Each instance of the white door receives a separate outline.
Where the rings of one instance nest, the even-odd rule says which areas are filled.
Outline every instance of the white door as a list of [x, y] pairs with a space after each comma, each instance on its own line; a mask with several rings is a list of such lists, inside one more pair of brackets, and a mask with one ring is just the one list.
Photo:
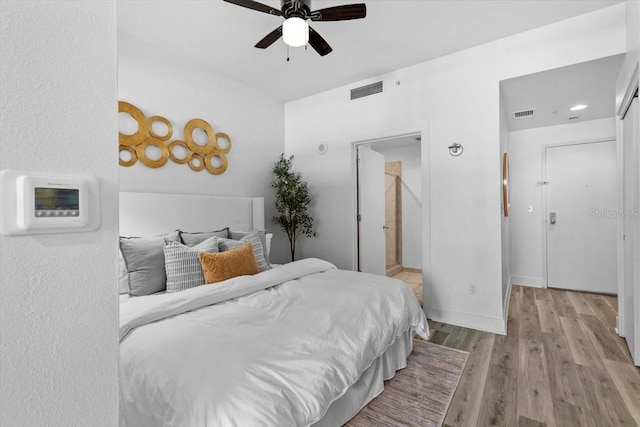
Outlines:
[[624, 300], [619, 302], [624, 304], [623, 315], [624, 333], [628, 346], [636, 364], [640, 366], [640, 303], [640, 254], [639, 241], [640, 227], [638, 218], [640, 201], [638, 193], [640, 189], [639, 162], [640, 150], [638, 138], [638, 100], [635, 98], [623, 121], [623, 232], [624, 236], [623, 245], [623, 272]]
[[546, 205], [547, 249], [547, 282], [549, 287], [613, 294], [617, 294], [617, 221], [615, 217], [616, 207], [616, 146], [614, 141], [546, 147]]
[[386, 275], [385, 248], [385, 196], [384, 192], [385, 186], [385, 159], [383, 155], [363, 146], [358, 146], [358, 195], [359, 217], [359, 271], [382, 275]]

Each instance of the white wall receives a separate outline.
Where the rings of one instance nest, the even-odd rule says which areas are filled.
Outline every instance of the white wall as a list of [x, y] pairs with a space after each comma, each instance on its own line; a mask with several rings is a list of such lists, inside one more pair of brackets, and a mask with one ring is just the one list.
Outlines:
[[421, 154], [420, 145], [416, 144], [398, 147], [389, 146], [374, 150], [384, 155], [386, 162], [401, 161], [402, 167], [402, 257], [404, 267], [422, 269], [422, 242], [420, 230], [422, 229], [422, 194]]
[[271, 221], [274, 215], [274, 191], [270, 185], [273, 178], [272, 168], [279, 155], [284, 152], [284, 108], [282, 103], [248, 87], [215, 74], [197, 63], [136, 37], [120, 31], [118, 35], [118, 99], [132, 103], [141, 109], [147, 116], [158, 115], [165, 117], [172, 123], [174, 132], [172, 139], [182, 139], [184, 125], [192, 118], [201, 118], [209, 122], [216, 132], [226, 132], [232, 139], [232, 150], [228, 155], [228, 170], [223, 174], [215, 176], [205, 170], [196, 173], [186, 165], [180, 165], [170, 161], [162, 168], [154, 169], [145, 166], [139, 162], [131, 167], [119, 167], [121, 191], [165, 192], [170, 193], [265, 197], [265, 224], [268, 230], [275, 232], [271, 260], [275, 262], [287, 262], [288, 244], [286, 238]]
[[0, 235], [0, 379], [0, 426], [115, 426], [118, 422], [118, 395], [117, 378], [118, 356], [117, 239], [117, 158], [113, 143], [116, 139], [116, 1], [86, 2], [52, 1], [1, 1], [0, 6], [0, 169], [10, 168], [56, 173], [93, 174], [101, 180], [101, 228], [95, 232], [11, 237]]
[[[542, 204], [542, 187], [536, 184], [542, 180], [542, 146], [550, 144], [584, 141], [608, 138], [614, 139], [616, 134], [616, 122], [613, 118], [596, 120], [564, 125], [530, 129], [509, 133], [511, 206], [510, 221], [511, 271], [513, 283], [531, 286], [543, 286], [543, 268], [542, 235], [543, 231]], [[528, 212], [529, 206], [533, 207], [533, 212]]]
[[[510, 253], [511, 249], [510, 240], [510, 217], [504, 215], [504, 195], [501, 199], [502, 212], [501, 221], [501, 245], [502, 255], [501, 259], [502, 285], [502, 301], [504, 309], [504, 316], [507, 317], [508, 313], [507, 300], [508, 296], [508, 289], [511, 282]], [[501, 174], [503, 171], [503, 157], [504, 153], [509, 153], [508, 123], [504, 108], [504, 104], [501, 92], [500, 97], [500, 150]], [[501, 193], [503, 192], [503, 185], [504, 175], [500, 175], [502, 179], [499, 184]], [[510, 184], [508, 181], [508, 193], [510, 196]], [[506, 203], [510, 204], [509, 199]], [[509, 178], [507, 173], [507, 175], [507, 181]]]
[[[430, 229], [429, 250], [423, 252], [426, 309], [431, 318], [460, 325], [504, 333], [501, 280], [501, 243], [499, 85], [501, 80], [621, 53], [625, 50], [624, 18], [625, 6], [621, 4], [383, 75], [385, 91], [380, 94], [349, 102], [349, 89], [378, 80], [370, 79], [285, 104], [285, 139], [287, 152], [297, 156], [298, 166], [308, 179], [315, 194], [319, 237], [305, 241], [303, 255], [325, 258], [343, 268], [353, 268], [354, 241], [353, 160], [351, 142], [415, 132], [423, 132], [423, 203], [431, 206], [422, 214], [426, 229]], [[446, 147], [454, 142], [461, 143], [465, 148], [463, 156], [451, 158]], [[326, 156], [313, 155], [318, 141], [327, 141], [330, 147]], [[468, 284], [477, 285], [477, 295], [467, 295]]]

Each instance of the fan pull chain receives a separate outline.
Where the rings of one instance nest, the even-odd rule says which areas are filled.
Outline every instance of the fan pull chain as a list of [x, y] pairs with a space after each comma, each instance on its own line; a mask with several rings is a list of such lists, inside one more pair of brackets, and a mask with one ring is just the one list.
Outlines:
[[289, 45], [287, 45], [287, 57], [286, 61], [289, 62], [290, 60], [289, 49]]

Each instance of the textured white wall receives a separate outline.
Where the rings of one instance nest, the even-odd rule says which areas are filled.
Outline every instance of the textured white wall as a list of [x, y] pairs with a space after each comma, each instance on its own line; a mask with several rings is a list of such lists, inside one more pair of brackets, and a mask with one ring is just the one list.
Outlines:
[[[499, 82], [506, 79], [625, 52], [625, 5], [621, 4], [383, 75], [385, 93], [349, 102], [349, 90], [380, 79], [370, 79], [285, 104], [285, 135], [287, 152], [297, 156], [298, 166], [308, 179], [316, 196], [315, 207], [319, 231], [318, 238], [305, 241], [302, 254], [328, 259], [343, 268], [353, 268], [354, 235], [353, 170], [352, 142], [421, 131], [429, 141], [430, 152], [422, 154], [423, 164], [428, 170], [423, 176], [423, 194], [428, 193], [430, 210], [423, 210], [423, 223], [431, 222], [430, 254], [423, 252], [423, 265], [428, 266], [425, 275], [425, 301], [431, 318], [460, 325], [500, 332], [504, 330], [502, 299], [501, 244]], [[464, 155], [454, 158], [449, 155], [447, 148], [453, 142], [464, 144]], [[330, 148], [325, 156], [314, 155], [314, 149], [319, 141], [326, 141]], [[468, 295], [466, 291], [469, 284], [477, 285], [477, 295]], [[331, 123], [318, 129], [318, 123]]]
[[[511, 208], [510, 221], [510, 239], [511, 251], [510, 264], [513, 283], [534, 286], [543, 286], [543, 278], [542, 235], [543, 231], [542, 214], [542, 188], [535, 183], [542, 181], [542, 146], [550, 144], [584, 141], [606, 138], [616, 138], [616, 123], [614, 118], [580, 122], [579, 123], [509, 132]], [[529, 206], [533, 207], [533, 212], [528, 212]]]
[[421, 156], [420, 143], [407, 146], [396, 147], [390, 146], [375, 150], [385, 156], [385, 162], [402, 161], [402, 254], [404, 267], [422, 269], [422, 241], [421, 237], [422, 221], [422, 193]]
[[275, 213], [274, 204], [274, 191], [270, 185], [273, 178], [272, 168], [279, 155], [284, 152], [284, 104], [250, 88], [216, 74], [192, 61], [127, 33], [118, 32], [118, 96], [120, 100], [131, 102], [142, 110], [147, 116], [160, 115], [172, 122], [174, 133], [173, 139], [182, 139], [182, 127], [192, 118], [201, 118], [209, 122], [216, 132], [224, 132], [230, 136], [233, 144], [231, 152], [227, 156], [230, 165], [224, 174], [215, 176], [205, 170], [196, 173], [187, 166], [169, 162], [159, 170], [149, 168], [138, 162], [133, 167], [119, 167], [121, 191], [134, 191], [241, 196], [265, 197], [265, 224], [267, 229], [275, 234], [272, 244], [272, 262], [287, 262], [288, 245], [286, 238], [271, 221]]
[[117, 158], [113, 143], [116, 139], [116, 20], [115, 1], [88, 2], [84, 1], [1, 1], [0, 6], [0, 168], [22, 169], [55, 173], [90, 174], [97, 176], [101, 183], [102, 226], [95, 232], [12, 237], [0, 236], [0, 380], [0, 426], [117, 426], [118, 306], [117, 283]]

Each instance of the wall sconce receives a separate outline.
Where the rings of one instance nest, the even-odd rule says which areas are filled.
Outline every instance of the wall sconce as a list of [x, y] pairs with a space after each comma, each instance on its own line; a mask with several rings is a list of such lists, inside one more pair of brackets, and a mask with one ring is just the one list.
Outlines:
[[450, 155], [455, 157], [460, 156], [463, 152], [463, 147], [461, 144], [455, 143], [451, 145], [448, 148]]

